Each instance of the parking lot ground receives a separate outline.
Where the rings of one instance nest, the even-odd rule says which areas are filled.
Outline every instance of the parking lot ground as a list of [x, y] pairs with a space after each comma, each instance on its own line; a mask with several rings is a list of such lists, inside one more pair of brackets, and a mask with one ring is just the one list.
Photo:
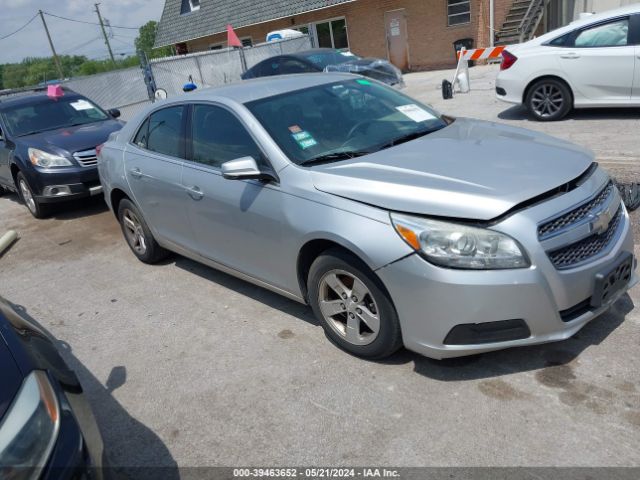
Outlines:
[[[58, 339], [66, 356], [81, 378], [96, 413], [111, 463], [116, 466], [310, 465], [337, 466], [640, 466], [640, 307], [640, 288], [636, 287], [607, 313], [564, 342], [510, 350], [445, 361], [433, 361], [403, 350], [384, 362], [369, 362], [350, 356], [328, 342], [309, 308], [176, 255], [156, 267], [138, 263], [124, 242], [118, 224], [99, 198], [76, 204], [46, 220], [35, 221], [12, 194], [0, 198], [0, 232], [15, 228], [22, 238], [0, 259], [0, 294], [19, 305]], [[576, 141], [588, 138], [593, 149], [602, 152], [614, 144], [618, 157], [634, 151], [634, 144], [625, 138], [638, 115], [617, 113], [612, 119], [597, 113], [598, 120], [571, 119], [554, 126]], [[409, 90], [447, 112], [491, 118], [490, 112], [463, 102], [461, 95], [444, 106], [437, 102], [435, 84], [424, 74], [408, 75]], [[567, 124], [590, 125], [595, 121], [611, 131], [610, 139], [598, 150], [592, 136], [568, 129]], [[551, 128], [522, 120], [505, 120], [534, 128]], [[635, 255], [640, 255], [640, 235], [636, 233]], [[494, 113], [508, 107], [494, 104]], [[422, 81], [425, 92], [415, 86]]]

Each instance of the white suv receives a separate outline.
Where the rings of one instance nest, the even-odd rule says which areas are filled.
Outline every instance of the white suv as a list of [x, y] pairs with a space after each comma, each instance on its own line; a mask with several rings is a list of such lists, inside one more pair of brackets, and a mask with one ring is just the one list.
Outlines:
[[526, 105], [533, 117], [541, 121], [561, 120], [572, 108], [603, 107], [640, 107], [640, 3], [630, 6], [590, 16], [525, 43], [508, 47], [503, 53], [503, 59], [496, 83], [496, 98], [507, 102]]

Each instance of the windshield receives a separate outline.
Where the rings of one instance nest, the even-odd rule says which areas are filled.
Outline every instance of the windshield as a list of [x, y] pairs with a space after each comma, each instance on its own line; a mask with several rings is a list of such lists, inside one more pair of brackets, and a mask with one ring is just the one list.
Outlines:
[[359, 57], [350, 52], [329, 51], [328, 52], [324, 51], [306, 55], [305, 58], [323, 71], [328, 65], [335, 65], [359, 59]]
[[44, 131], [102, 121], [107, 120], [108, 116], [104, 111], [86, 99], [76, 97], [72, 98], [44, 99], [39, 102], [9, 107], [1, 113], [9, 131], [16, 136], [21, 136]]
[[430, 133], [448, 125], [436, 111], [393, 89], [365, 79], [356, 79], [321, 85], [247, 103], [248, 108], [292, 161], [298, 164], [309, 164], [318, 161], [335, 161], [368, 154]]

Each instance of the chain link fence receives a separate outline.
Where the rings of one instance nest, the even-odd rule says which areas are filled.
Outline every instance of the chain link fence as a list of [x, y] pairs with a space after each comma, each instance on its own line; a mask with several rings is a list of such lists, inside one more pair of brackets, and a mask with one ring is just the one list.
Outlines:
[[[304, 51], [313, 48], [309, 35], [275, 42], [260, 44], [242, 50], [234, 49], [227, 49], [203, 52], [151, 60], [149, 65], [154, 77], [156, 88], [165, 89], [170, 97], [183, 93], [182, 87], [191, 77], [199, 88], [214, 87], [241, 80], [243, 70], [243, 57], [247, 69], [263, 60], [275, 55]], [[122, 119], [126, 121], [151, 102], [146, 84], [143, 69], [139, 67], [130, 68], [70, 79], [64, 82], [65, 86], [89, 98], [105, 109], [117, 108], [121, 111]]]
[[225, 49], [151, 60], [150, 65], [155, 79], [156, 87], [166, 90], [169, 96], [182, 93], [182, 87], [191, 77], [198, 87], [215, 87], [240, 80], [243, 72], [242, 55], [244, 55], [246, 67], [250, 68], [261, 61], [272, 56], [303, 51], [313, 48], [310, 36], [305, 36], [281, 41], [260, 44], [242, 50], [232, 49]]
[[121, 112], [123, 119], [131, 118], [137, 111], [149, 103], [149, 99], [143, 73], [140, 67], [132, 67], [125, 69], [118, 70], [81, 77], [76, 77], [64, 82], [64, 86], [87, 97], [105, 109], [118, 108]]

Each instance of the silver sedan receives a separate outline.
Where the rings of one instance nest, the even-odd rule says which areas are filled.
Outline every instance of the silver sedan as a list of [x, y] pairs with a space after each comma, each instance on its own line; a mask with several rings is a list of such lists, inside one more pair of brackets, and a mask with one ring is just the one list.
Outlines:
[[337, 73], [297, 75], [259, 79], [190, 94], [155, 104], [142, 112], [100, 149], [99, 169], [107, 203], [113, 211], [134, 254], [143, 262], [155, 263], [173, 251], [310, 305], [331, 340], [345, 350], [367, 358], [383, 358], [403, 346], [432, 358], [444, 358], [568, 338], [607, 309], [638, 280], [628, 215], [615, 187], [588, 150], [545, 135], [493, 123], [447, 117], [396, 90], [366, 78]]

